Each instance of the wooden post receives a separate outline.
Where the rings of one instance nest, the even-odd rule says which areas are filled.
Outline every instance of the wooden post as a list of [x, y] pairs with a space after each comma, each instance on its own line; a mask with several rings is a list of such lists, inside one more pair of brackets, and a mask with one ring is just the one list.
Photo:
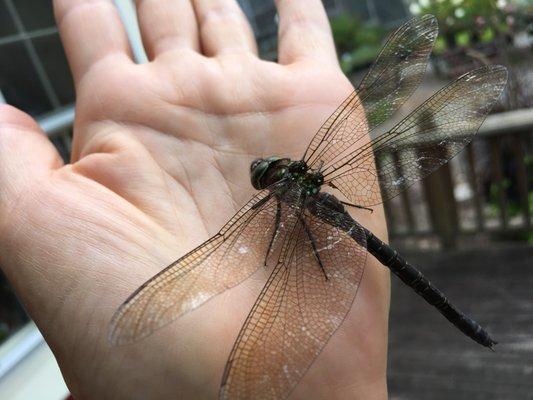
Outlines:
[[[390, 201], [386, 200], [383, 204], [388, 231], [389, 240], [396, 235], [397, 231], [398, 231], [394, 213], [393, 213]], [[375, 162], [378, 169], [382, 167], [382, 163], [380, 159], [376, 157]], [[382, 198], [385, 198], [386, 192], [382, 192]]]
[[[449, 163], [446, 163], [423, 180], [424, 191], [433, 228], [436, 234], [440, 237], [443, 248], [452, 248], [456, 247], [456, 239], [458, 232], [458, 218], [457, 211], [453, 189], [453, 183]], [[445, 146], [429, 143], [419, 146], [417, 150], [422, 160], [429, 158], [432, 159], [449, 159], [448, 150]], [[419, 123], [420, 127], [427, 132], [436, 129], [432, 113], [428, 113], [420, 116]]]
[[449, 249], [456, 247], [456, 239], [458, 232], [458, 215], [453, 190], [453, 182], [449, 163], [447, 163], [423, 180], [424, 191], [428, 206], [429, 213], [433, 228], [436, 234], [440, 237], [443, 248]]
[[[400, 195], [402, 202], [407, 221], [408, 229], [408, 233], [415, 233], [415, 225], [414, 218], [411, 205], [409, 198], [408, 191], [403, 189], [400, 193]], [[401, 165], [400, 155], [399, 155], [398, 151], [392, 151], [392, 156], [394, 161], [395, 169], [397, 176], [403, 176], [404, 172]]]
[[514, 157], [517, 163], [516, 174], [518, 189], [523, 217], [524, 217], [524, 228], [530, 228], [531, 224], [529, 208], [528, 193], [528, 188], [527, 169], [524, 160], [524, 154], [522, 148], [524, 142], [519, 135], [513, 135], [513, 147]]
[[501, 137], [495, 136], [490, 139], [491, 155], [491, 159], [493, 180], [496, 185], [499, 209], [500, 213], [500, 221], [501, 229], [506, 230], [508, 220], [507, 213], [507, 202], [506, 189], [504, 186], [504, 181], [502, 161], [501, 141]]
[[468, 176], [469, 182], [473, 190], [473, 198], [476, 217], [476, 223], [478, 231], [484, 231], [484, 217], [483, 212], [482, 205], [479, 192], [479, 183], [477, 178], [476, 167], [476, 162], [474, 153], [473, 144], [472, 143], [467, 146], [467, 158], [469, 166], [468, 171]]

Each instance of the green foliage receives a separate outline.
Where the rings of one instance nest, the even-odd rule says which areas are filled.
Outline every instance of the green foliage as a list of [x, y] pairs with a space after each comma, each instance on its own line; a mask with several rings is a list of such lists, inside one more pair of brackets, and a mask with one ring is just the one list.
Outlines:
[[385, 30], [379, 26], [375, 25], [366, 24], [360, 21], [355, 15], [344, 14], [332, 19], [331, 24], [332, 30], [337, 50], [341, 60], [341, 67], [345, 73], [349, 73], [356, 69], [370, 64], [378, 54], [384, 38], [386, 34]]
[[510, 32], [516, 25], [526, 6], [515, 0], [412, 0], [410, 8], [413, 13], [422, 15], [430, 13], [436, 16], [439, 22], [439, 27], [441, 31], [441, 37], [445, 38], [445, 47], [440, 42], [436, 48], [436, 53], [443, 52], [445, 48], [459, 46], [469, 46], [479, 41], [484, 42], [494, 40], [496, 36]]
[[[506, 194], [511, 186], [511, 180], [505, 177], [500, 184], [494, 183], [490, 184], [489, 196], [490, 214], [493, 218], [500, 214], [499, 203], [499, 198], [502, 193]], [[522, 214], [522, 208], [520, 203], [515, 201], [511, 201], [507, 198], [506, 205], [506, 214], [511, 217], [512, 217]], [[528, 199], [529, 203], [530, 211], [533, 205], [530, 201], [533, 201], [533, 197], [530, 195]]]
[[456, 43], [460, 46], [466, 47], [467, 46], [470, 44], [470, 36], [468, 32], [458, 32], [455, 37]]
[[344, 14], [331, 21], [331, 26], [335, 43], [339, 54], [341, 56], [345, 53], [353, 51], [356, 46], [356, 42], [357, 34], [361, 26], [357, 18], [348, 14]]
[[360, 47], [349, 53], [345, 53], [340, 62], [342, 70], [346, 75], [356, 70], [367, 66], [373, 62], [376, 58], [380, 50], [380, 46], [374, 46], [364, 45]]
[[[491, 217], [495, 217], [500, 214], [499, 203], [499, 199], [502, 194], [502, 192], [506, 192], [509, 187], [510, 187], [511, 183], [510, 179], [504, 178], [500, 183], [492, 182], [489, 189], [489, 197], [488, 201], [489, 207], [489, 214]], [[513, 210], [506, 209], [507, 213], [508, 212]]]
[[435, 42], [434, 49], [433, 49], [436, 54], [439, 54], [443, 52], [446, 48], [446, 42], [443, 36], [438, 36]]
[[418, 14], [432, 14], [436, 16], [439, 22], [439, 27], [445, 30], [459, 31], [481, 23], [480, 17], [483, 19], [484, 24], [492, 24], [501, 22], [503, 13], [500, 8], [498, 8], [495, 0], [420, 0], [412, 3], [416, 6], [410, 8]]
[[482, 42], [489, 42], [495, 39], [495, 33], [494, 29], [493, 29], [489, 27], [489, 28], [483, 30], [481, 34], [480, 38]]
[[383, 28], [378, 25], [373, 25], [367, 24], [363, 25], [356, 35], [356, 40], [357, 44], [362, 45], [370, 45], [374, 46], [375, 45], [380, 46], [382, 43], [382, 41], [386, 34], [386, 32]]

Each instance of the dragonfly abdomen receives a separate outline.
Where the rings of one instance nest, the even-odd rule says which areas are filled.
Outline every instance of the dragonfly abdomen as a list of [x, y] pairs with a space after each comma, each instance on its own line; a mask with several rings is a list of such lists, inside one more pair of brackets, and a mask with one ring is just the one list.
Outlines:
[[433, 306], [447, 319], [465, 334], [480, 344], [492, 349], [497, 342], [492, 339], [486, 330], [479, 325], [476, 321], [468, 317], [462, 312], [449, 302], [445, 295], [428, 280], [420, 271], [405, 260], [393, 249], [382, 241], [369, 231], [365, 229], [367, 237], [367, 249], [375, 258], [388, 268], [406, 284]]
[[[434, 307], [447, 319], [465, 334], [480, 344], [492, 349], [497, 342], [492, 339], [486, 330], [481, 327], [477, 322], [467, 316], [448, 301], [445, 295], [428, 280], [420, 271], [405, 260], [392, 248], [382, 241], [371, 232], [357, 223], [344, 208], [341, 202], [334, 196], [326, 192], [320, 192], [305, 206], [310, 212], [330, 224], [338, 227], [350, 234], [350, 236], [362, 246], [366, 246], [367, 250], [381, 263], [387, 267], [407, 285]], [[360, 229], [364, 229], [364, 235], [359, 234]], [[323, 212], [324, 209], [330, 209], [330, 213]], [[362, 242], [362, 237], [366, 237], [366, 243]], [[359, 229], [352, 228], [359, 225]]]

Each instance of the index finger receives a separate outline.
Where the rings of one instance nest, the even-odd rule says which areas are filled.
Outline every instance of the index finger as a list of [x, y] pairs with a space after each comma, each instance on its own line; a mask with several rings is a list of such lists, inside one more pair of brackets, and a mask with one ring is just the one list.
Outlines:
[[335, 47], [331, 30], [325, 10], [320, 0], [276, 0], [276, 5], [279, 15], [279, 50], [278, 48], [279, 62], [282, 64], [289, 64], [307, 58], [314, 58], [333, 63], [337, 63], [337, 59]]
[[121, 55], [125, 58], [130, 57], [130, 49], [126, 33], [116, 8], [111, 0], [54, 0], [54, 11], [61, 38], [73, 75], [76, 85], [90, 67], [109, 55]]

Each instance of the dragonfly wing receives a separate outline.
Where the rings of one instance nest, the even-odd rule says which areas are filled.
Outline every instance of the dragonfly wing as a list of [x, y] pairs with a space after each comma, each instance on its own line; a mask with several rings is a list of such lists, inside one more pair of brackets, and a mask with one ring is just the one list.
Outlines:
[[[338, 189], [354, 204], [370, 207], [393, 197], [417, 181], [425, 177], [450, 160], [469, 143], [498, 99], [506, 84], [507, 72], [503, 66], [484, 66], [465, 74], [439, 91], [389, 131], [374, 139], [371, 143], [338, 161], [324, 176], [326, 182]], [[393, 151], [399, 154], [397, 158], [392, 156]], [[377, 172], [374, 166], [376, 162], [378, 166]]]
[[134, 341], [149, 335], [154, 331], [171, 322], [181, 315], [193, 310], [215, 295], [240, 283], [252, 274], [264, 262], [269, 243], [274, 233], [274, 223], [277, 210], [277, 199], [267, 190], [263, 190], [251, 199], [216, 235], [176, 261], [150, 279], [138, 289], [122, 304], [113, 317], [110, 328], [109, 339], [113, 344], [122, 344]]
[[[220, 399], [285, 399], [303, 376], [332, 335], [341, 324], [351, 307], [361, 280], [366, 259], [366, 238], [362, 228], [351, 219], [344, 217], [351, 226], [351, 237], [344, 230], [332, 226], [307, 210], [301, 214], [293, 214], [289, 239], [285, 241], [280, 261], [274, 269], [239, 333], [227, 363], [220, 391]], [[329, 218], [338, 222], [344, 216], [333, 211], [327, 210]], [[315, 247], [323, 266], [323, 270], [317, 260], [313, 248]], [[314, 239], [314, 246], [309, 238]]]
[[427, 61], [438, 32], [437, 20], [432, 15], [426, 15], [409, 20], [391, 35], [375, 62], [358, 87], [338, 108], [327, 120], [313, 138], [303, 158], [310, 167], [317, 168], [320, 164], [327, 166], [346, 153], [368, 142], [368, 132], [387, 120], [411, 95], [418, 86], [425, 72]]

